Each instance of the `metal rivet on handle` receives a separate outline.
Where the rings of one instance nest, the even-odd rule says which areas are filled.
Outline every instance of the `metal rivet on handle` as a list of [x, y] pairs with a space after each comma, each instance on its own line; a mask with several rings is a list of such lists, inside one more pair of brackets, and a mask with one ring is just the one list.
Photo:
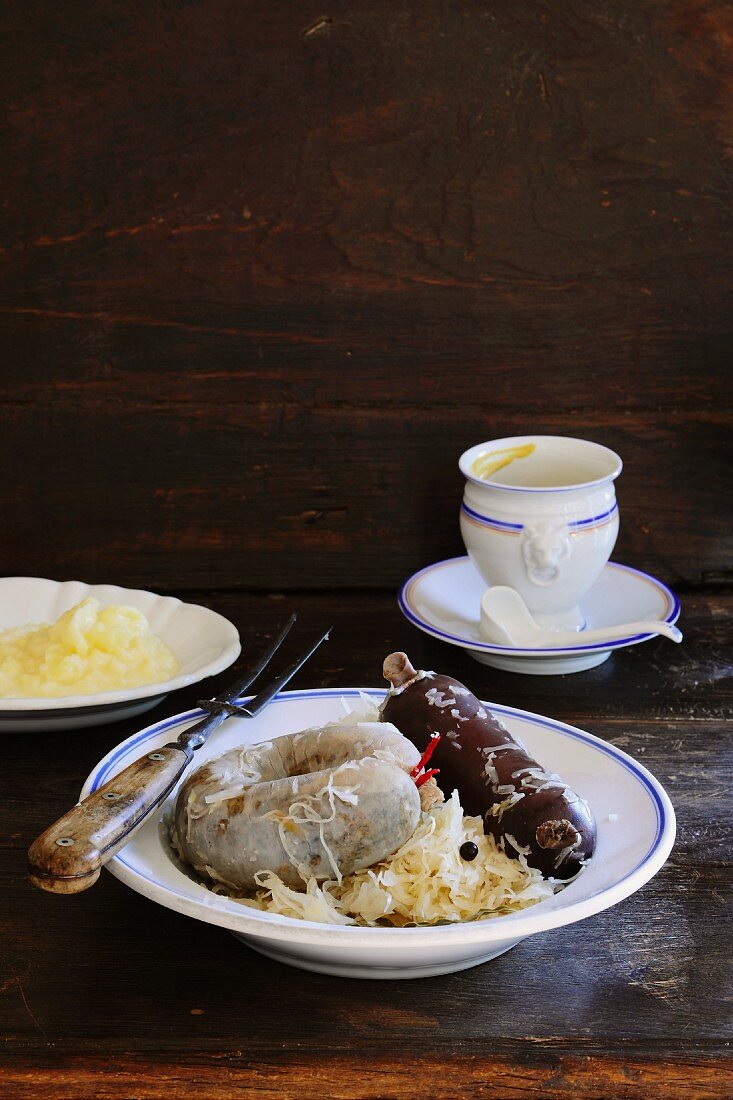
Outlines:
[[165, 754], [158, 752], [155, 752], [148, 754], [148, 759], [156, 761], [161, 761], [166, 759]]
[[107, 792], [102, 795], [102, 798], [109, 801], [116, 801], [118, 800], [123, 796], [119, 793], [115, 792]]
[[75, 843], [75, 839], [67, 837], [63, 837], [56, 840], [56, 844], [59, 846], [73, 846]]

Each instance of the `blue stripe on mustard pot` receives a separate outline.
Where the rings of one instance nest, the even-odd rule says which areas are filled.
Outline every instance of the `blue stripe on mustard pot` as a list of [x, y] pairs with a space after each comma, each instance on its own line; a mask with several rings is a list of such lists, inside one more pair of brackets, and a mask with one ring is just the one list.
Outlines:
[[[461, 508], [467, 522], [479, 527], [487, 527], [500, 533], [512, 535], [519, 535], [525, 525], [521, 523], [513, 523], [497, 519], [477, 512], [463, 502]], [[618, 511], [618, 504], [616, 500], [610, 509], [600, 514], [581, 520], [568, 521], [567, 526], [572, 534], [583, 533], [599, 529], [612, 522]]]

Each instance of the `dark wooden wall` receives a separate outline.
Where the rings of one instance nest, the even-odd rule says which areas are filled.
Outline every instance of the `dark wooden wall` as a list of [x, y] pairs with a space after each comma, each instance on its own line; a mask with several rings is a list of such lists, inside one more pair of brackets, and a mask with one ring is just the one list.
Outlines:
[[3, 169], [0, 437], [0, 571], [177, 588], [395, 587], [413, 568], [461, 551], [456, 519], [461, 487], [455, 461], [463, 448], [490, 436], [536, 431], [586, 436], [617, 448], [627, 463], [619, 487], [623, 531], [615, 556], [684, 586], [730, 578], [730, 403], [733, 92], [733, 8], [716, 0], [511, 1], [353, 0], [322, 5], [308, 0], [132, 0], [128, 3], [23, 1], [2, 6]]

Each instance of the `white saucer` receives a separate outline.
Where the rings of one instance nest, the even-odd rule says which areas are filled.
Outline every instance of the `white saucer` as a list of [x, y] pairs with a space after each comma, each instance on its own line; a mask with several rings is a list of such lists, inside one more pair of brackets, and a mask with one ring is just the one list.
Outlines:
[[[545, 675], [570, 673], [592, 668], [606, 660], [613, 650], [657, 637], [653, 634], [630, 635], [611, 642], [582, 645], [582, 631], [578, 635], [578, 646], [531, 649], [497, 645], [484, 641], [479, 632], [479, 615], [481, 598], [487, 586], [468, 557], [463, 556], [430, 565], [412, 576], [401, 588], [398, 598], [400, 608], [407, 619], [429, 635], [465, 649], [479, 662], [509, 671]], [[580, 603], [589, 630], [644, 620], [664, 620], [673, 624], [680, 615], [680, 605], [675, 595], [657, 579], [631, 567], [609, 562], [596, 583]]]

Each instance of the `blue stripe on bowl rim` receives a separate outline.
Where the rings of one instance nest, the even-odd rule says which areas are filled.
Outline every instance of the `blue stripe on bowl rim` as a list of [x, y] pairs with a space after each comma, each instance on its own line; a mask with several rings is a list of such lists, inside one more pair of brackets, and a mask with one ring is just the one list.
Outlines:
[[[432, 636], [461, 646], [466, 649], [515, 654], [519, 656], [531, 656], [543, 654], [552, 654], [559, 656], [580, 652], [606, 651], [611, 649], [620, 648], [656, 637], [654, 633], [633, 635], [607, 642], [599, 642], [586, 645], [524, 649], [516, 647], [494, 644], [459, 636], [440, 630], [416, 614], [408, 603], [405, 594], [409, 586], [434, 569], [456, 562], [470, 562], [468, 555], [462, 555], [432, 564], [415, 573], [403, 583], [398, 594], [398, 604], [405, 617], [420, 629]], [[673, 624], [679, 616], [681, 608], [678, 598], [669, 588], [656, 578], [640, 570], [615, 562], [608, 562], [605, 567], [626, 571], [642, 578], [665, 594], [669, 603], [669, 609], [664, 621]]]
[[[644, 856], [619, 880], [597, 892], [599, 894], [616, 887], [637, 873], [656, 853], [670, 824], [658, 782], [647, 770], [626, 753], [598, 737], [564, 723], [528, 711], [483, 701], [492, 713], [508, 717], [520, 718], [536, 726], [548, 728], [574, 740], [587, 744], [608, 756], [632, 774], [646, 792], [655, 809], [656, 829], [654, 838]], [[134, 749], [177, 726], [206, 716], [206, 712], [199, 708], [194, 708], [157, 723], [122, 743], [90, 773], [90, 794], [105, 783], [116, 763], [129, 754]], [[387, 694], [385, 689], [329, 688], [284, 692], [274, 698], [270, 705], [301, 699], [344, 697], [357, 697], [362, 693], [381, 699]], [[145, 881], [158, 885], [158, 880], [142, 872], [118, 854], [112, 860]], [[403, 929], [409, 933], [422, 931], [420, 927]], [[243, 703], [253, 696], [241, 696], [236, 702]], [[369, 929], [377, 932], [395, 929]]]
[[[465, 512], [468, 516], [483, 524], [510, 530], [520, 531], [524, 529], [525, 525], [521, 523], [514, 523], [497, 519], [478, 512], [463, 501], [461, 505], [461, 511]], [[586, 519], [567, 522], [568, 528], [583, 528], [609, 518], [618, 511], [618, 502], [614, 501], [613, 506], [605, 512]]]

